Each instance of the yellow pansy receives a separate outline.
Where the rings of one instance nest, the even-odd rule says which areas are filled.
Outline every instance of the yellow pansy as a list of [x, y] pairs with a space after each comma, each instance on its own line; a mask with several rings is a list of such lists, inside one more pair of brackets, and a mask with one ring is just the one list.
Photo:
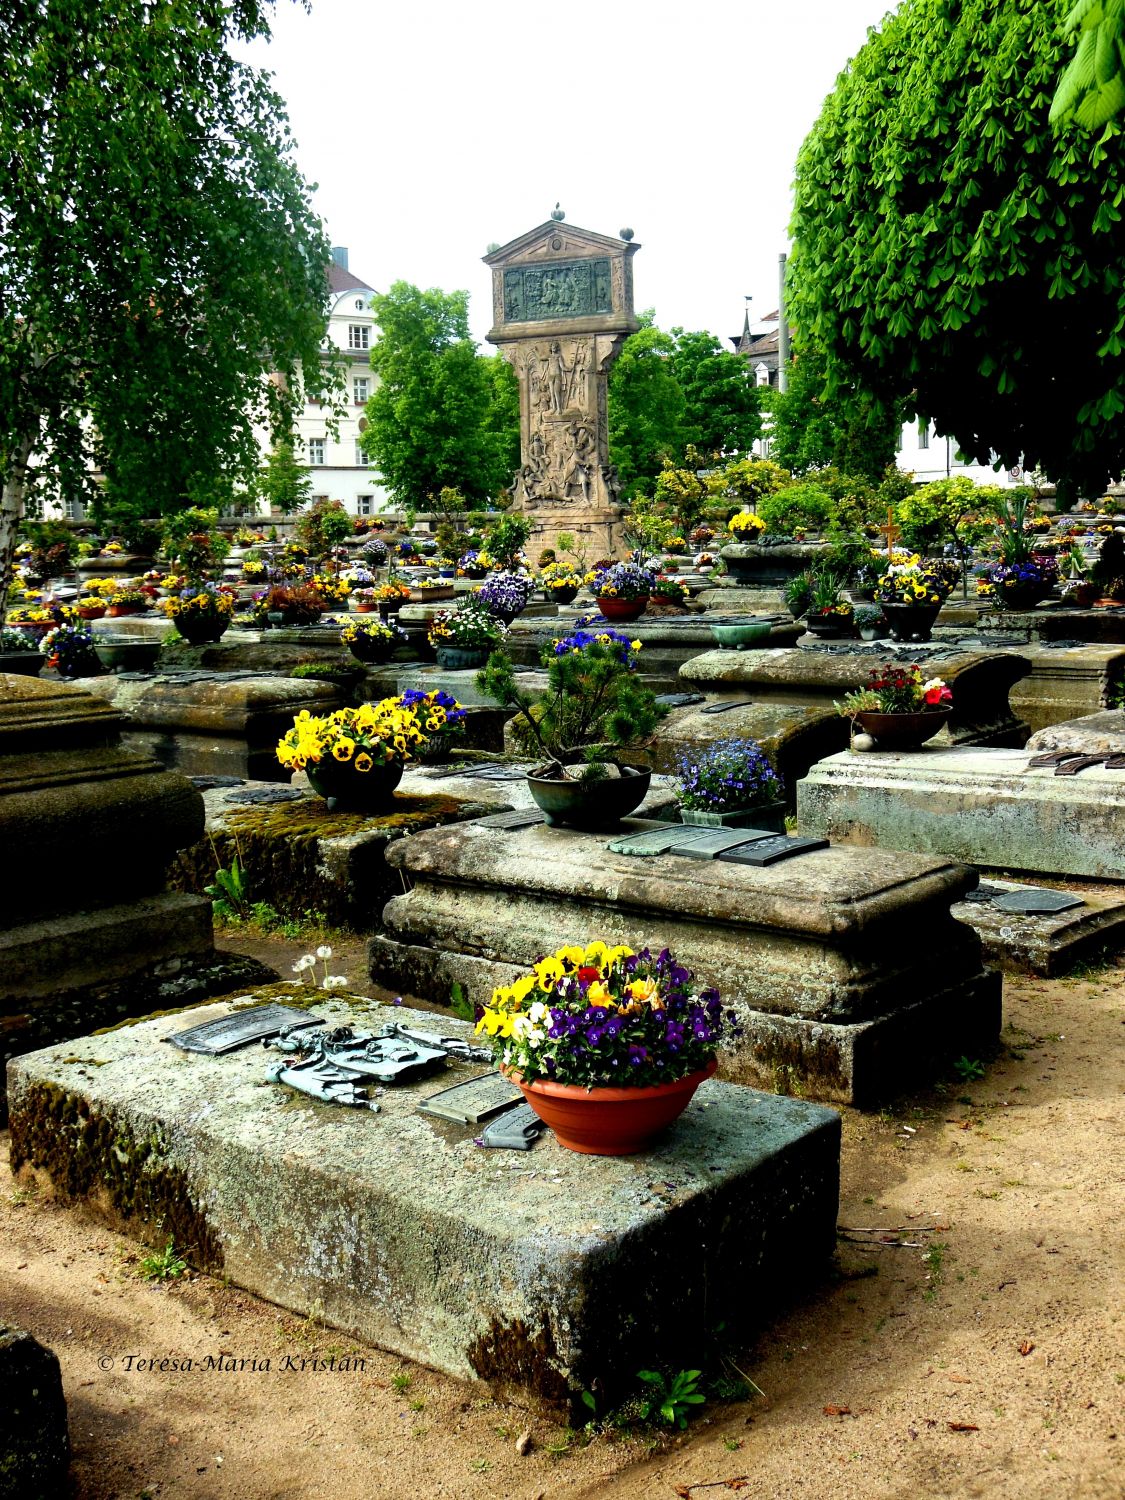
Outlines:
[[357, 772], [362, 773], [368, 773], [372, 768], [374, 763], [371, 756], [365, 752], [362, 752], [355, 756], [353, 764]]
[[355, 750], [355, 741], [342, 736], [333, 748], [332, 753], [335, 759], [341, 762], [347, 762], [351, 760]]
[[565, 974], [564, 967], [557, 957], [549, 957], [541, 960], [533, 968], [540, 988], [547, 990], [553, 989]]
[[641, 1002], [649, 1002], [656, 996], [658, 989], [657, 983], [652, 977], [640, 980], [635, 980], [627, 986], [628, 993], [632, 999]]
[[591, 1006], [602, 1008], [610, 1006], [613, 1002], [613, 998], [607, 986], [600, 980], [591, 983], [586, 993], [587, 1003]]
[[586, 947], [583, 959], [584, 965], [595, 965], [601, 969], [606, 965], [608, 950], [606, 944], [599, 939]]
[[583, 965], [585, 961], [585, 948], [569, 945], [558, 950], [555, 956], [566, 969], [574, 969]]

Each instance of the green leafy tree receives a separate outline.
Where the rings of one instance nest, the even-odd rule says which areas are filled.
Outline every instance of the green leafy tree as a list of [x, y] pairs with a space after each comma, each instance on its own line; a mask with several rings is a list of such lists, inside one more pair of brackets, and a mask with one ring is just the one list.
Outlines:
[[279, 511], [283, 514], [290, 514], [309, 502], [312, 492], [312, 481], [307, 467], [298, 460], [292, 438], [282, 438], [273, 445], [265, 464], [260, 470], [249, 492], [251, 498], [265, 503], [272, 512]]
[[616, 466], [624, 497], [630, 498], [640, 491], [650, 491], [666, 460], [674, 460], [683, 450], [686, 439], [684, 395], [673, 366], [675, 343], [672, 335], [654, 326], [651, 308], [641, 315], [642, 327], [624, 341], [619, 357], [610, 372], [608, 391], [608, 432], [610, 459]]
[[790, 365], [788, 391], [770, 390], [768, 400], [772, 415], [771, 454], [779, 463], [799, 474], [828, 464], [877, 483], [888, 464], [894, 463], [900, 439], [903, 403], [889, 400], [851, 382], [839, 381], [829, 389], [824, 354], [813, 344], [799, 350]]
[[105, 504], [133, 520], [227, 495], [234, 478], [248, 483], [260, 464], [255, 424], [291, 430], [297, 369], [309, 394], [331, 401], [340, 387], [338, 368], [320, 356], [326, 316], [329, 246], [295, 165], [284, 105], [263, 74], [231, 56], [228, 47], [267, 35], [271, 0], [117, 0], [112, 6], [80, 0], [14, 0], [4, 13], [0, 132], [0, 606], [4, 601], [19, 517], [51, 496], [95, 497], [94, 467], [105, 475]]
[[803, 338], [824, 349], [828, 387], [850, 382], [889, 402], [905, 396], [976, 461], [1038, 466], [1067, 490], [1101, 490], [1108, 476], [1125, 470], [1125, 277], [1120, 252], [1125, 163], [1115, 122], [1097, 138], [1074, 127], [1052, 129], [1046, 114], [1067, 45], [1058, 28], [1058, 7], [1035, 0], [908, 0], [870, 38], [839, 80], [798, 157], [790, 306]]
[[967, 475], [957, 475], [920, 486], [900, 500], [896, 508], [896, 518], [901, 526], [907, 545], [922, 552], [931, 552], [949, 542], [956, 547], [977, 545], [994, 531], [1000, 508], [1009, 493], [999, 486], [975, 484]]
[[1069, 39], [1078, 39], [1075, 54], [1060, 82], [1050, 112], [1052, 123], [1072, 121], [1089, 130], [1098, 130], [1125, 107], [1125, 0], [1079, 0], [1065, 19], [1064, 28]]
[[481, 356], [481, 363], [488, 378], [491, 398], [486, 425], [494, 440], [502, 486], [510, 485], [520, 465], [520, 403], [518, 378], [510, 364], [501, 353], [490, 356]]
[[762, 423], [759, 395], [747, 360], [723, 347], [714, 335], [706, 332], [686, 332], [681, 328], [673, 328], [672, 333], [675, 343], [670, 365], [684, 396], [684, 429], [687, 440], [704, 453], [716, 455], [747, 453], [761, 433]]
[[479, 355], [469, 332], [467, 291], [426, 290], [401, 281], [371, 301], [380, 336], [371, 355], [371, 365], [380, 381], [367, 406], [368, 425], [360, 441], [398, 503], [425, 508], [444, 486], [456, 488], [475, 506], [490, 501], [510, 480], [518, 461], [518, 420], [512, 427], [512, 402], [494, 360]]

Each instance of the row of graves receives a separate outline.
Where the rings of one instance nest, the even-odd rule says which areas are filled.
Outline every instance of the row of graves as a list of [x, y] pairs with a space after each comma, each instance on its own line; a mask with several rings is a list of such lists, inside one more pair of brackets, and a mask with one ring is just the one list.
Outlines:
[[[164, 612], [85, 620], [99, 674], [7, 672], [0, 710], [0, 823], [25, 876], [10, 908], [1, 1003], [13, 1169], [149, 1241], [173, 1239], [201, 1269], [413, 1360], [552, 1408], [576, 1410], [594, 1378], [610, 1401], [645, 1367], [690, 1365], [702, 1323], [722, 1319], [735, 1339], [760, 1323], [759, 1280], [813, 1286], [835, 1247], [841, 1108], [867, 1110], [998, 1042], [1005, 968], [1047, 973], [1120, 949], [1125, 936], [1125, 711], [1116, 703], [1125, 655], [1125, 609], [1030, 595], [968, 602], [949, 588], [912, 617], [890, 611], [866, 640], [847, 613], [791, 597], [826, 543], [740, 541], [711, 553], [530, 572], [501, 517], [501, 558], [467, 548], [449, 569], [424, 533], [333, 541], [320, 555], [251, 539], [179, 588], [151, 580]], [[311, 908], [368, 939], [370, 986], [360, 994], [330, 973], [328, 950], [283, 977], [214, 948], [209, 892], [295, 914]], [[62, 884], [50, 874], [73, 848], [119, 850], [111, 881]], [[881, 575], [930, 583], [938, 569], [897, 560], [893, 524], [882, 537]], [[222, 628], [193, 632], [178, 606], [198, 597]], [[320, 610], [294, 614], [275, 591], [320, 593]]]

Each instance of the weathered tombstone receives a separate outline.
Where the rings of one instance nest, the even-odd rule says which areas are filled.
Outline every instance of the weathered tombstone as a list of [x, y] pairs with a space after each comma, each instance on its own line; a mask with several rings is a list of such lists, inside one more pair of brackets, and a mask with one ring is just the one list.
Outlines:
[[[395, 846], [388, 858], [410, 877], [410, 893], [392, 898], [384, 912], [384, 932], [369, 944], [372, 979], [442, 1003], [457, 980], [475, 1003], [487, 999], [495, 984], [507, 984], [558, 943], [594, 940], [670, 950], [735, 1007], [744, 1035], [720, 1065], [728, 1078], [866, 1106], [941, 1066], [945, 1057], [984, 1052], [995, 1043], [1000, 1023], [1000, 977], [983, 968], [977, 934], [951, 917], [950, 906], [978, 883], [972, 869], [921, 855], [866, 849], [794, 847], [778, 864], [742, 863], [749, 851], [731, 848], [710, 859], [622, 852], [622, 834], [586, 834], [536, 825], [503, 828], [493, 820], [423, 833]], [[625, 832], [657, 832], [655, 824], [626, 819]]]
[[488, 336], [513, 366], [520, 385], [521, 467], [515, 483], [515, 507], [533, 521], [532, 550], [555, 546], [560, 530], [577, 535], [589, 557], [621, 555], [619, 484], [608, 453], [607, 375], [625, 337], [639, 327], [633, 311], [632, 258], [639, 246], [629, 240], [597, 234], [563, 222], [561, 214], [483, 257], [493, 276], [493, 326]]
[[83, 689], [23, 677], [0, 676], [0, 842], [8, 858], [4, 930], [0, 935], [0, 1060], [121, 1019], [228, 989], [242, 980], [272, 974], [264, 966], [214, 952], [210, 900], [165, 890], [165, 867], [178, 850], [197, 841], [203, 833], [203, 798], [184, 777], [120, 746], [121, 714]]
[[[106, 1064], [84, 1067], [71, 1046], [44, 1050], [13, 1065], [11, 1155], [17, 1178], [46, 1177], [59, 1201], [77, 1204], [152, 1244], [173, 1239], [197, 1265], [301, 1315], [312, 1313], [355, 1337], [519, 1400], [582, 1413], [581, 1392], [595, 1386], [612, 1405], [634, 1388], [638, 1368], [690, 1365], [703, 1327], [721, 1322], [732, 1340], [757, 1334], [777, 1303], [747, 1288], [800, 1289], [820, 1275], [834, 1248], [839, 1186], [840, 1119], [836, 1112], [801, 1099], [777, 1098], [710, 1078], [672, 1129], [637, 1157], [595, 1157], [567, 1151], [545, 1130], [527, 1156], [508, 1162], [475, 1144], [481, 1125], [427, 1117], [417, 1106], [482, 1069], [477, 1061], [384, 1089], [378, 1114], [303, 1098], [295, 1109], [282, 1089], [263, 1087], [271, 1056], [252, 1046], [213, 1058], [167, 1045], [168, 1035], [223, 1013], [211, 1006], [192, 1015], [156, 1018], [78, 1043], [81, 1054]], [[433, 1013], [326, 999], [324, 1019], [370, 1033], [391, 1020], [432, 1034]], [[468, 1025], [443, 1017], [442, 1036], [468, 1037]]]

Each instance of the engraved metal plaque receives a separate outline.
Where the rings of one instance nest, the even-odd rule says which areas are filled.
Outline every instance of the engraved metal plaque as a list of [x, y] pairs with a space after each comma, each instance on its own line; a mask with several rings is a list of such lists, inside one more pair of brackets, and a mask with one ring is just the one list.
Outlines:
[[754, 700], [747, 698], [723, 701], [708, 705], [698, 711], [702, 714], [718, 714], [738, 708], [754, 706]]
[[518, 323], [579, 317], [612, 312], [610, 263], [608, 258], [586, 258], [572, 261], [556, 261], [533, 266], [506, 267], [503, 274], [504, 308], [505, 321]]
[[417, 1104], [418, 1112], [459, 1124], [472, 1125], [481, 1123], [516, 1106], [523, 1098], [520, 1089], [496, 1072], [489, 1072], [461, 1082], [427, 1097]]
[[624, 835], [611, 841], [607, 846], [609, 852], [641, 857], [651, 857], [663, 854], [676, 847], [691, 843], [694, 837], [702, 838], [712, 831], [704, 828], [693, 829], [676, 824], [663, 826], [646, 831]]
[[484, 1147], [529, 1150], [535, 1143], [545, 1124], [535, 1113], [531, 1106], [526, 1103], [504, 1113], [484, 1127], [478, 1143]]
[[777, 838], [776, 834], [768, 830], [743, 829], [718, 829], [700, 830], [704, 836], [674, 847], [669, 852], [678, 856], [699, 859], [713, 859], [731, 850], [750, 847]]
[[744, 848], [733, 848], [717, 856], [718, 860], [760, 867], [767, 866], [796, 855], [829, 847], [829, 841], [823, 838], [774, 835], [758, 841]]
[[993, 900], [993, 906], [1002, 911], [1032, 915], [1054, 914], [1086, 905], [1083, 899], [1071, 893], [1040, 888], [1019, 890], [996, 896]]
[[259, 1040], [277, 1035], [284, 1029], [325, 1025], [322, 1019], [305, 1011], [273, 1002], [233, 1013], [218, 1019], [203, 1023], [186, 1031], [168, 1036], [164, 1040], [186, 1051], [215, 1056], [229, 1052]]
[[477, 820], [478, 826], [483, 826], [504, 831], [517, 831], [524, 828], [544, 824], [546, 819], [542, 811], [525, 809], [489, 815]]

